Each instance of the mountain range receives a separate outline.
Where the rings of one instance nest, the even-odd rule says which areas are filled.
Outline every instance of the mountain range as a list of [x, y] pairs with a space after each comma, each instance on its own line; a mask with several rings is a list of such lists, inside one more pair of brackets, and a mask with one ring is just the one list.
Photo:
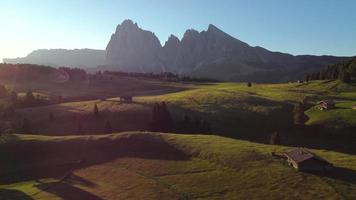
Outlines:
[[212, 24], [206, 30], [199, 32], [193, 29], [187, 30], [181, 40], [172, 34], [163, 46], [153, 32], [141, 29], [137, 24], [130, 20], [125, 20], [117, 27], [115, 32], [111, 37], [105, 51], [84, 49], [85, 50], [47, 50], [43, 52], [39, 50], [32, 53], [28, 57], [9, 60], [4, 58], [4, 62], [13, 63], [29, 62], [37, 64], [64, 65], [82, 67], [88, 67], [99, 66], [99, 70], [115, 70], [131, 72], [171, 72], [189, 76], [211, 78], [227, 81], [241, 81], [274, 82], [294, 80], [300, 78], [306, 73], [317, 71], [328, 65], [337, 63], [347, 58], [345, 57], [301, 55], [299, 56], [283, 53], [270, 51], [261, 47], [253, 47], [235, 38], [224, 32]]
[[10, 63], [14, 64], [21, 63], [45, 65], [56, 67], [65, 66], [69, 67], [88, 68], [92, 68], [96, 67], [105, 63], [105, 50], [83, 49], [75, 49], [71, 50], [63, 49], [40, 49], [32, 52], [25, 57], [15, 58], [6, 58], [2, 60], [6, 63]]

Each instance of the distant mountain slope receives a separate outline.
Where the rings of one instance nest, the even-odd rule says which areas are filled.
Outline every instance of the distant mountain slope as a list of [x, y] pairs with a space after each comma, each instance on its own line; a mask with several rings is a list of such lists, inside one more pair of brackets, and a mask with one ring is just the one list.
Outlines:
[[72, 50], [60, 49], [39, 49], [41, 50], [36, 50], [26, 56], [27, 57], [9, 59], [9, 58], [3, 59], [5, 63], [10, 63], [14, 64], [21, 63], [34, 64], [54, 66], [54, 67], [63, 66], [85, 68], [91, 68], [99, 66], [97, 65], [102, 65], [105, 61], [105, 51], [101, 50], [85, 49], [76, 49]]
[[140, 72], [157, 72], [168, 71], [178, 73], [183, 75], [198, 76], [231, 81], [242, 81], [246, 80], [255, 81], [275, 81], [290, 80], [300, 78], [304, 73], [318, 70], [324, 66], [342, 61], [344, 57], [322, 56], [294, 56], [289, 54], [277, 52], [272, 52], [261, 47], [252, 47], [245, 43], [231, 36], [219, 29], [214, 25], [210, 25], [206, 31], [199, 32], [193, 29], [187, 30], [181, 40], [172, 35], [170, 37], [163, 47], [162, 47], [154, 33], [144, 30], [140, 28], [130, 20], [125, 20], [122, 24], [118, 26], [109, 43], [106, 49], [106, 64], [112, 69]]
[[324, 68], [317, 72], [309, 74], [306, 75], [305, 78], [307, 81], [312, 80], [334, 80], [338, 79], [342, 81], [347, 83], [356, 81], [356, 57], [352, 58], [344, 61], [333, 65], [327, 66], [329, 67]]

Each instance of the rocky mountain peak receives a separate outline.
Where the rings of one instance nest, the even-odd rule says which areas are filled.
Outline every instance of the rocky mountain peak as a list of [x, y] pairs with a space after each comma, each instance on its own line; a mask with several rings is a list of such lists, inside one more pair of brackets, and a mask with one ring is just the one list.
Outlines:
[[127, 30], [129, 31], [140, 29], [137, 24], [138, 23], [135, 23], [131, 20], [129, 19], [124, 20], [121, 24], [120, 23], [117, 27], [115, 33], [117, 33], [122, 30]]
[[191, 38], [198, 37], [200, 33], [196, 30], [194, 29], [187, 29], [189, 30], [185, 30], [187, 31], [185, 32], [182, 40], [185, 38]]
[[[187, 75], [194, 75], [224, 80], [255, 80], [254, 73], [276, 73], [292, 71], [301, 68], [309, 67], [305, 62], [306, 57], [297, 57], [287, 54], [272, 52], [262, 48], [256, 47], [252, 47], [245, 43], [226, 33], [211, 23], [206, 30], [199, 32], [193, 29], [188, 29], [180, 41], [176, 36], [171, 35], [165, 43], [163, 47], [158, 39], [153, 32], [141, 29], [138, 25], [131, 20], [125, 20], [117, 27], [116, 31], [112, 36], [106, 50], [106, 63], [110, 66], [117, 70], [125, 71], [144, 72], [158, 72], [167, 71]], [[327, 62], [323, 58], [313, 57], [315, 61], [312, 66], [320, 66], [334, 61], [334, 57]], [[264, 76], [261, 80], [268, 80]]]
[[129, 71], [133, 71], [148, 72], [158, 70], [154, 68], [160, 65], [157, 58], [160, 53], [162, 47], [158, 39], [152, 32], [144, 30], [138, 27], [137, 23], [135, 23], [131, 20], [124, 20], [117, 28], [115, 33], [112, 35], [111, 39], [108, 44], [106, 50], [106, 58], [107, 64], [112, 65], [118, 66], [122, 67], [122, 70]]
[[164, 47], [171, 46], [178, 46], [180, 42], [180, 40], [176, 36], [172, 34], [173, 35], [170, 35], [168, 39], [165, 43]]
[[221, 30], [214, 25], [213, 24], [209, 24], [207, 31], [208, 32], [217, 32], [215, 31], [223, 32]]

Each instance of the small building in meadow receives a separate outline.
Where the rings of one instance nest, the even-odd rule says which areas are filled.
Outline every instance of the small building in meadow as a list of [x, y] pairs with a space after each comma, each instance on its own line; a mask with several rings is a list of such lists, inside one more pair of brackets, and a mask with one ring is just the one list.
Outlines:
[[335, 102], [331, 100], [323, 100], [319, 102], [320, 110], [329, 110], [334, 108], [335, 106]]
[[322, 172], [329, 171], [333, 169], [333, 165], [331, 163], [324, 159], [318, 156], [307, 149], [305, 148], [297, 148], [290, 151], [284, 153], [290, 166], [292, 166], [298, 170], [298, 171], [313, 172]]
[[120, 96], [120, 102], [125, 103], [132, 103], [133, 99], [133, 97], [131, 96]]

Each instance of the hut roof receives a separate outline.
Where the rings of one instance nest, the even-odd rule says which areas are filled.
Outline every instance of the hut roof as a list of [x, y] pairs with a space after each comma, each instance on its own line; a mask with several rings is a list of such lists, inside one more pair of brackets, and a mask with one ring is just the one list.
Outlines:
[[305, 148], [298, 148], [296, 149], [295, 149], [285, 153], [286, 156], [294, 161], [294, 162], [299, 163], [300, 163], [306, 160], [310, 159], [314, 159], [327, 163], [331, 164], [328, 161], [316, 155], [307, 149]]
[[323, 100], [318, 103], [320, 104], [328, 104], [332, 105], [336, 103], [332, 100]]

